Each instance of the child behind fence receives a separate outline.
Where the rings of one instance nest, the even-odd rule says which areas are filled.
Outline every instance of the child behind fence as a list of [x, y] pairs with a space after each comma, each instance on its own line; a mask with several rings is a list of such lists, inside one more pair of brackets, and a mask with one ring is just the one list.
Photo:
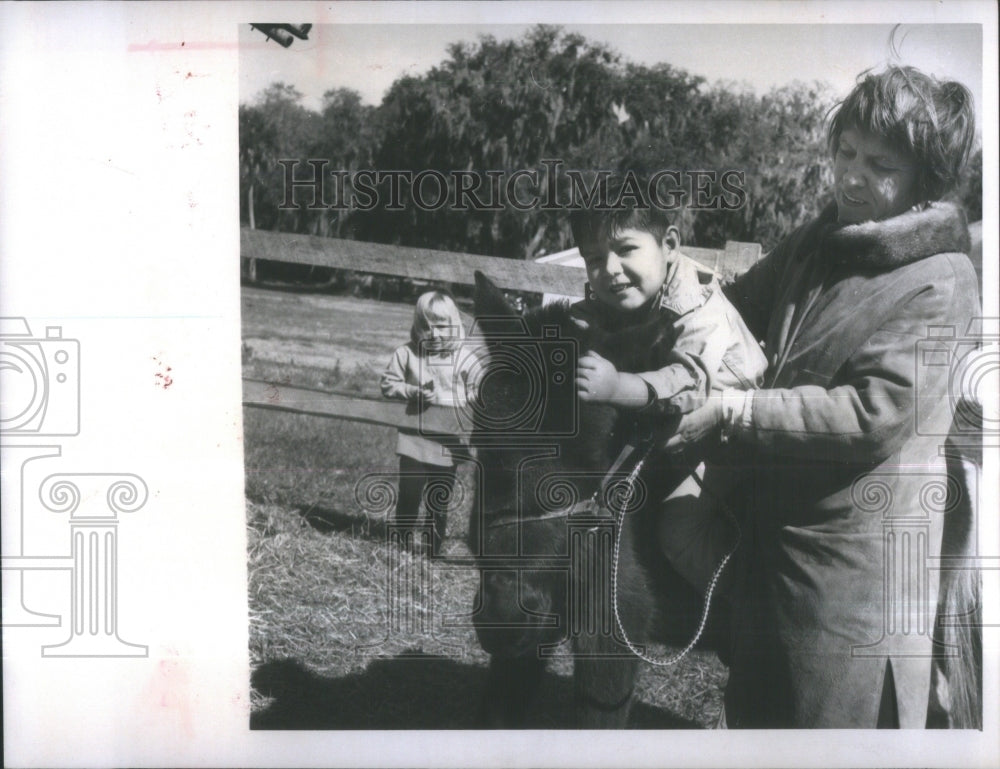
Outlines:
[[[459, 356], [459, 349], [465, 335], [458, 309], [450, 295], [441, 291], [431, 291], [420, 295], [416, 304], [409, 342], [397, 348], [380, 380], [383, 397], [444, 406], [462, 406], [466, 400], [467, 364], [473, 356]], [[399, 490], [395, 514], [396, 523], [418, 526], [420, 522], [420, 506], [423, 499], [425, 514], [432, 524], [432, 553], [439, 554], [446, 531], [448, 507], [452, 497], [456, 476], [453, 439], [400, 428], [396, 452], [399, 456]]]

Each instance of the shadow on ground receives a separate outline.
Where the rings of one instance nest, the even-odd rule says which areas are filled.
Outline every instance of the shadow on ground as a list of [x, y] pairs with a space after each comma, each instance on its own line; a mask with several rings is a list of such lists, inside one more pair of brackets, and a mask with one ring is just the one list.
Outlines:
[[[449, 658], [416, 654], [375, 660], [361, 673], [335, 678], [319, 676], [291, 659], [265, 663], [253, 673], [251, 681], [257, 692], [273, 700], [265, 708], [251, 715], [250, 729], [271, 730], [433, 729], [482, 729], [478, 716], [486, 682], [486, 668], [462, 663]], [[533, 707], [532, 729], [572, 729], [572, 683], [570, 679], [546, 672], [541, 687], [538, 701]], [[642, 729], [699, 729], [700, 725], [654, 706], [639, 702], [633, 707], [629, 727]]]
[[384, 520], [348, 513], [339, 510], [313, 505], [307, 506], [297, 506], [296, 510], [310, 526], [318, 532], [324, 534], [336, 532], [344, 533], [377, 541], [386, 541], [386, 525]]

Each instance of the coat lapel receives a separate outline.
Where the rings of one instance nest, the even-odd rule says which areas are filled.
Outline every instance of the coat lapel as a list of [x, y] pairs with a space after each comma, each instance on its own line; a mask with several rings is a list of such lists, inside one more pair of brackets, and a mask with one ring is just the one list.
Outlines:
[[800, 263], [798, 272], [793, 279], [790, 285], [776, 332], [776, 342], [774, 346], [774, 357], [769, 361], [770, 369], [766, 386], [772, 386], [780, 378], [805, 321], [824, 289], [830, 270], [830, 264], [812, 254]]

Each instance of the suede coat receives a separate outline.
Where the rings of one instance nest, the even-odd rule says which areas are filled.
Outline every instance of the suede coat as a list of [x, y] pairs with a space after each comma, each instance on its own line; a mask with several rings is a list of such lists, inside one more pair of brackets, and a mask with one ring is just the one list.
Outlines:
[[979, 310], [977, 280], [967, 255], [969, 240], [963, 211], [949, 204], [938, 203], [882, 221], [840, 227], [833, 206], [798, 230], [726, 290], [753, 332], [764, 341], [769, 367], [764, 388], [753, 395], [750, 423], [736, 434], [749, 448], [754, 472], [734, 595], [733, 656], [726, 696], [727, 721], [733, 727], [874, 728], [885, 685], [895, 697], [901, 727], [925, 726], [933, 645], [941, 534], [949, 505], [942, 447], [954, 414], [948, 382], [955, 344]]

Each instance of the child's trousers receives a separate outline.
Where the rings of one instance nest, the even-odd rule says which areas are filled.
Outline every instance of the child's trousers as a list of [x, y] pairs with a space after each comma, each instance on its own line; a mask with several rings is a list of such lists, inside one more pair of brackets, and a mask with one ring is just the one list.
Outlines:
[[416, 526], [420, 523], [420, 510], [422, 501], [426, 517], [432, 525], [432, 553], [439, 553], [446, 533], [448, 508], [452, 498], [456, 476], [456, 466], [444, 466], [425, 463], [404, 455], [400, 455], [399, 490], [395, 514], [395, 523]]
[[[703, 594], [723, 559], [733, 548], [737, 540], [736, 520], [726, 510], [726, 498], [732, 484], [733, 473], [717, 466], [700, 463], [660, 504], [657, 523], [657, 534], [661, 551], [680, 575]], [[732, 570], [728, 564], [724, 573]]]

